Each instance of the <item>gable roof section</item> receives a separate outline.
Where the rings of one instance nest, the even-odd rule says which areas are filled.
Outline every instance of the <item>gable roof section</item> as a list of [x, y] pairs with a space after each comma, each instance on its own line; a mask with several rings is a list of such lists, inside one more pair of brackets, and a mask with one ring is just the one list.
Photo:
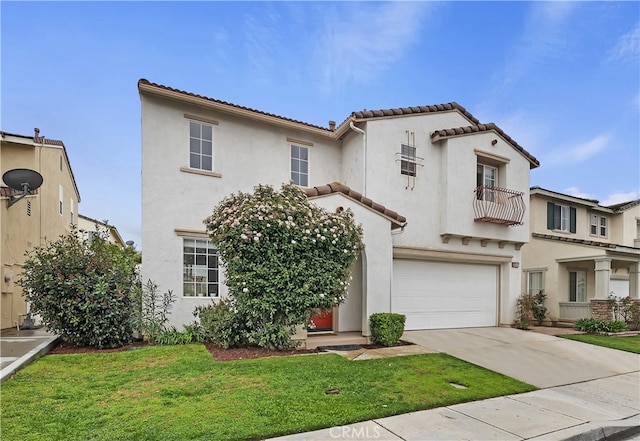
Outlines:
[[441, 139], [481, 132], [495, 131], [499, 135], [516, 150], [531, 162], [531, 168], [537, 168], [540, 164], [538, 160], [515, 141], [494, 123], [483, 124], [479, 123], [477, 125], [454, 128], [437, 130], [432, 133], [431, 137], [433, 141], [437, 141]]
[[440, 130], [433, 133], [431, 138], [438, 137], [442, 138], [492, 130], [499, 134], [502, 138], [530, 161], [532, 169], [540, 166], [539, 161], [497, 126], [493, 123], [483, 124], [462, 106], [455, 102], [433, 105], [419, 106], [387, 109], [355, 111], [336, 128], [327, 128], [274, 114], [181, 90], [151, 82], [145, 79], [139, 79], [138, 84], [139, 93], [146, 93], [198, 105], [203, 105], [224, 112], [277, 125], [303, 130], [333, 139], [341, 139], [350, 129], [350, 122], [355, 122], [381, 118], [397, 117], [422, 114], [457, 111], [473, 125], [465, 127]]
[[366, 207], [389, 219], [395, 226], [391, 228], [398, 228], [406, 225], [407, 218], [390, 209], [376, 202], [345, 185], [335, 182], [333, 183], [321, 186], [309, 187], [301, 187], [301, 190], [305, 193], [308, 198], [312, 198], [335, 193], [340, 193]]
[[81, 199], [78, 187], [75, 178], [64, 143], [60, 140], [51, 139], [40, 136], [29, 136], [16, 134], [0, 131], [0, 138], [9, 142], [11, 141], [5, 138], [10, 137], [21, 138], [25, 140], [24, 144], [28, 143], [35, 146], [41, 146], [48, 145], [62, 148], [63, 153], [70, 175], [72, 183], [78, 199], [77, 203], [81, 203]]
[[609, 208], [617, 212], [625, 211], [626, 210], [636, 206], [640, 204], [640, 199], [636, 199], [636, 200], [624, 202], [617, 204], [607, 206], [607, 208]]

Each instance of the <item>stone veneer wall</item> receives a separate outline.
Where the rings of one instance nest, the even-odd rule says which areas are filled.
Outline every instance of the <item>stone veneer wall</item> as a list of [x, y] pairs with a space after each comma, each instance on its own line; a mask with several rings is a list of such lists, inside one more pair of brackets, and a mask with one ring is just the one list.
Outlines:
[[593, 299], [590, 301], [591, 311], [591, 317], [596, 319], [607, 320], [613, 320], [613, 312], [611, 307], [606, 299]]

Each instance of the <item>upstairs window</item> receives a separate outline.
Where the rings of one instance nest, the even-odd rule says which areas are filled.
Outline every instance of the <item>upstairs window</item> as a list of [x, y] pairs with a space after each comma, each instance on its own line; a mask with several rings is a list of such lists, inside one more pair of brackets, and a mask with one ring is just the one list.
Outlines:
[[64, 191], [62, 185], [60, 185], [59, 188], [59, 215], [62, 216], [63, 214], [63, 201]]
[[547, 228], [551, 230], [555, 230], [573, 233], [576, 233], [576, 208], [564, 205], [555, 204], [551, 202], [547, 202]]
[[476, 184], [478, 188], [477, 195], [477, 199], [494, 202], [496, 201], [496, 193], [495, 189], [498, 184], [498, 168], [493, 166], [479, 163], [477, 165], [477, 175]]
[[401, 159], [400, 163], [401, 167], [401, 174], [416, 177], [416, 165], [417, 161], [416, 154], [416, 147], [411, 146], [403, 144], [401, 146]]
[[607, 232], [608, 218], [605, 216], [600, 216], [596, 214], [591, 214], [590, 219], [590, 235], [595, 236], [603, 237], [607, 237]]
[[189, 138], [190, 147], [189, 162], [190, 168], [199, 169], [209, 171], [213, 171], [213, 154], [212, 150], [213, 146], [213, 129], [211, 125], [193, 121], [190, 121]]
[[291, 181], [296, 185], [307, 187], [309, 182], [309, 148], [293, 144], [291, 144]]

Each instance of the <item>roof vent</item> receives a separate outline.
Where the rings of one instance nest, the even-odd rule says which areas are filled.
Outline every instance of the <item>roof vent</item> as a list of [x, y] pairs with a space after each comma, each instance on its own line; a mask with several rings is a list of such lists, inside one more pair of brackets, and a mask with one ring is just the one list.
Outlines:
[[40, 129], [38, 128], [34, 128], [34, 138], [38, 138], [39, 137]]
[[329, 128], [331, 131], [335, 131], [336, 126], [336, 122], [332, 120], [330, 120], [329, 123]]

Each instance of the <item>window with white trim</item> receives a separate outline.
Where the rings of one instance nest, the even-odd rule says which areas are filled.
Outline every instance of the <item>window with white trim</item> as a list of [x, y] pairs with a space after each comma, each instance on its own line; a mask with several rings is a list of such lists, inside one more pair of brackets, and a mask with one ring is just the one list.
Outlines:
[[202, 123], [195, 121], [189, 121], [189, 167], [209, 171], [213, 171], [213, 129], [212, 125]]
[[527, 271], [527, 293], [532, 295], [536, 295], [544, 292], [544, 271]]
[[73, 225], [75, 220], [74, 217], [74, 203], [73, 199], [70, 199], [70, 224]]
[[607, 237], [608, 218], [605, 216], [600, 216], [596, 214], [590, 214], [590, 235], [595, 236], [603, 237]]
[[293, 184], [305, 187], [308, 186], [309, 180], [309, 148], [293, 144], [290, 145], [291, 151], [291, 180]]
[[183, 297], [219, 297], [219, 264], [217, 250], [209, 240], [197, 238], [183, 238]]
[[496, 201], [496, 193], [494, 188], [498, 186], [498, 168], [496, 167], [478, 162], [477, 165], [477, 170], [476, 183], [478, 188], [477, 193], [477, 199], [480, 200], [490, 201], [492, 202]]
[[62, 216], [63, 214], [63, 195], [64, 191], [62, 185], [60, 185], [59, 188], [59, 215]]
[[401, 144], [401, 159], [400, 163], [401, 167], [401, 174], [410, 176], [415, 177], [416, 175], [417, 158], [416, 157], [416, 147], [408, 145]]
[[565, 205], [554, 204], [553, 202], [547, 202], [547, 228], [551, 230], [556, 230], [565, 232], [576, 233], [576, 208]]
[[587, 274], [586, 270], [569, 270], [569, 302], [587, 302]]

